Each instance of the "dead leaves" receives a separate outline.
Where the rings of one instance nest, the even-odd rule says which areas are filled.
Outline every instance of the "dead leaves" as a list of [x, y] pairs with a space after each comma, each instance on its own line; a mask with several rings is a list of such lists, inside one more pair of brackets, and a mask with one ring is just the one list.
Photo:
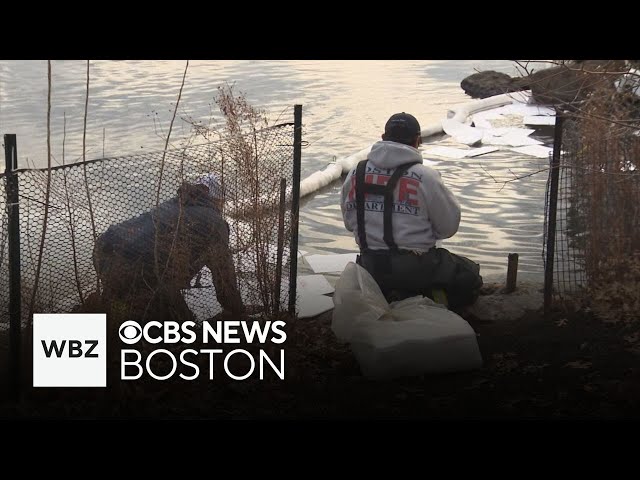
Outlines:
[[589, 289], [590, 302], [595, 314], [605, 322], [615, 324], [621, 322], [630, 323], [638, 320], [638, 312], [640, 312], [640, 255], [625, 255], [618, 258], [607, 258], [606, 264], [601, 265], [597, 275], [591, 282]]
[[515, 360], [516, 354], [512, 352], [493, 354], [492, 357], [495, 363], [494, 369], [497, 374], [502, 374], [509, 373], [514, 370], [518, 368], [519, 364], [518, 361]]

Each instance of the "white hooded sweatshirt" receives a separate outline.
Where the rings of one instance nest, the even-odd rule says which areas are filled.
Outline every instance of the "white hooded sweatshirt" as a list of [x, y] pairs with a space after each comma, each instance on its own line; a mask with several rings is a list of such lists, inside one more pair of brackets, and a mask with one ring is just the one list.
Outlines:
[[[396, 184], [392, 217], [394, 241], [400, 249], [424, 252], [435, 246], [437, 240], [450, 238], [457, 232], [461, 217], [460, 206], [453, 194], [443, 183], [439, 172], [423, 164], [421, 153], [411, 146], [389, 141], [379, 141], [373, 145], [368, 157], [365, 176], [366, 183], [385, 185], [398, 166], [415, 161], [421, 162], [409, 168]], [[365, 228], [368, 247], [374, 250], [385, 250], [389, 248], [383, 239], [384, 233], [383, 219], [384, 199], [381, 195], [365, 194]], [[345, 226], [349, 231], [354, 232], [356, 241], [359, 245], [355, 188], [356, 166], [349, 173], [342, 187], [341, 206]]]

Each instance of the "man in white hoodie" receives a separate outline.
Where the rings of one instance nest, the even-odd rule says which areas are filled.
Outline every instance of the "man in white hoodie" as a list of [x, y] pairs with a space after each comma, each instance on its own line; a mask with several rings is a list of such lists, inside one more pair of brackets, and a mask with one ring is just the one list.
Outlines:
[[452, 237], [457, 232], [461, 218], [460, 206], [451, 191], [444, 184], [438, 171], [424, 165], [418, 148], [421, 143], [420, 125], [415, 117], [403, 112], [391, 116], [386, 124], [382, 140], [374, 144], [367, 158], [348, 174], [342, 188], [341, 205], [345, 227], [353, 233], [360, 248], [358, 263], [372, 275], [389, 301], [422, 294], [453, 308], [474, 303], [482, 284], [478, 264], [436, 246], [436, 241]]

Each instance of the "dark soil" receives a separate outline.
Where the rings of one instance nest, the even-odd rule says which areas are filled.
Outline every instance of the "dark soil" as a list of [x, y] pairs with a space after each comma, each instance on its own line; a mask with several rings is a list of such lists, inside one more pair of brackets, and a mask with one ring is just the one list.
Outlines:
[[[519, 319], [494, 323], [482, 322], [472, 318], [467, 319], [476, 331], [484, 363], [480, 370], [457, 374], [433, 375], [375, 382], [362, 377], [356, 360], [348, 346], [339, 344], [330, 328], [331, 313], [308, 320], [300, 320], [289, 326], [285, 346], [286, 372], [284, 381], [274, 378], [234, 382], [220, 376], [211, 381], [203, 373], [198, 381], [159, 381], [113, 382], [108, 389], [26, 389], [21, 402], [17, 404], [5, 401], [0, 406], [0, 417], [97, 417], [227, 418], [387, 418], [607, 418], [640, 417], [640, 322], [621, 324], [604, 323], [588, 312], [568, 313], [557, 311], [546, 321], [540, 312], [531, 312]], [[118, 374], [118, 366], [109, 370]]]

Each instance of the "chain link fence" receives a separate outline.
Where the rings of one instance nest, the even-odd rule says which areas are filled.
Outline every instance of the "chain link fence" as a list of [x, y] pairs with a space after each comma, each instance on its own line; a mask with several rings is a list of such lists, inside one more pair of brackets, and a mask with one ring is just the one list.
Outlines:
[[5, 176], [1, 174], [0, 179], [0, 187], [2, 190], [0, 197], [0, 204], [2, 207], [0, 211], [0, 329], [7, 329], [9, 324], [9, 276], [8, 247], [8, 217], [7, 198], [4, 193], [7, 192], [7, 182]]
[[629, 301], [624, 291], [637, 289], [636, 278], [640, 270], [634, 273], [633, 264], [638, 263], [640, 252], [640, 175], [638, 171], [640, 156], [640, 137], [628, 128], [623, 134], [610, 135], [603, 131], [596, 135], [585, 135], [584, 128], [579, 122], [566, 120], [563, 128], [561, 154], [559, 158], [557, 200], [551, 194], [551, 173], [548, 180], [545, 210], [545, 258], [548, 247], [549, 213], [553, 202], [557, 201], [556, 212], [553, 275], [553, 300], [560, 303], [603, 304], [610, 301], [623, 303]]
[[[205, 144], [158, 152], [96, 160], [45, 169], [21, 169], [14, 172], [18, 180], [20, 225], [22, 321], [27, 321], [32, 301], [34, 312], [61, 312], [86, 311], [103, 306], [108, 291], [109, 308], [135, 320], [156, 319], [160, 314], [199, 321], [210, 319], [229, 309], [234, 310], [239, 296], [243, 311], [250, 315], [273, 315], [285, 310], [296, 285], [289, 285], [292, 249], [298, 249], [291, 233], [297, 230], [292, 184], [301, 166], [294, 159], [294, 123], [284, 123], [249, 134]], [[7, 197], [0, 197], [0, 326], [7, 329], [9, 293]], [[218, 179], [214, 189], [201, 182], [210, 173]], [[41, 246], [46, 207], [48, 212], [44, 242]], [[4, 193], [7, 175], [0, 175]], [[216, 201], [220, 191], [225, 195], [222, 203]]]

